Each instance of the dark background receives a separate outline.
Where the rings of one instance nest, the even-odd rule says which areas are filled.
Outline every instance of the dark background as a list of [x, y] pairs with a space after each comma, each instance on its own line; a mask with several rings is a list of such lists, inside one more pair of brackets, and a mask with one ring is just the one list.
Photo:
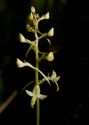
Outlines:
[[[59, 83], [60, 90], [57, 94], [53, 86], [53, 90], [50, 88], [46, 88], [49, 90], [49, 94], [48, 98], [41, 102], [41, 124], [49, 124], [53, 123], [62, 125], [89, 124], [88, 120], [89, 106], [89, 51], [88, 40], [89, 42], [88, 31], [88, 24], [89, 20], [88, 9], [88, 4], [86, 0], [82, 2], [83, 1], [77, 0], [51, 0], [53, 1], [47, 0], [36, 0], [31, 1], [25, 0], [12, 0], [14, 1], [6, 0], [0, 0], [0, 103], [2, 104], [5, 100], [15, 89], [20, 91], [23, 86], [28, 82], [30, 76], [30, 80], [34, 78], [34, 72], [26, 68], [19, 70], [16, 65], [16, 58], [24, 59], [25, 53], [28, 46], [23, 44], [19, 43], [18, 35], [20, 31], [23, 34], [28, 38], [28, 34], [25, 28], [26, 18], [30, 11], [30, 6], [33, 5], [36, 7], [37, 11], [41, 15], [49, 11], [50, 13], [51, 19], [45, 23], [44, 22], [40, 24], [41, 31], [46, 31], [54, 26], [55, 30], [55, 35], [52, 39], [52, 43], [53, 45], [51, 49], [58, 52], [55, 55], [55, 60], [52, 64], [45, 62], [44, 64], [47, 68], [42, 67], [45, 73], [48, 68], [51, 71], [54, 69], [56, 70], [57, 74], [61, 76]], [[1, 115], [0, 113], [0, 124], [8, 123], [6, 124], [14, 124], [35, 125], [35, 109], [30, 109], [30, 99], [24, 92], [21, 96], [19, 93], [15, 99]], [[34, 58], [30, 57], [31, 62]]]

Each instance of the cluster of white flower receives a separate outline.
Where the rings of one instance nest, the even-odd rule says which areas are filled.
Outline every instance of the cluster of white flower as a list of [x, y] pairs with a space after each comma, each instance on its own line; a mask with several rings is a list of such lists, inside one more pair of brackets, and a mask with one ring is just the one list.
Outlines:
[[[49, 19], [49, 12], [48, 12], [44, 15], [40, 17], [38, 13], [37, 15], [35, 9], [32, 5], [31, 10], [31, 12], [29, 16], [28, 15], [28, 20], [31, 21], [32, 21], [33, 25], [31, 26], [28, 22], [26, 26], [28, 32], [33, 32], [35, 36], [36, 39], [33, 41], [31, 41], [27, 39], [20, 33], [19, 35], [19, 39], [21, 43], [25, 43], [29, 44], [29, 47], [26, 53], [26, 57], [27, 57], [29, 52], [31, 51], [29, 50], [33, 50], [36, 54], [39, 57], [37, 61], [38, 61], [38, 64], [42, 59], [46, 59], [48, 61], [52, 61], [54, 60], [54, 56], [53, 52], [46, 53], [44, 52], [40, 52], [39, 47], [38, 49], [38, 45], [40, 40], [41, 39], [45, 37], [51, 46], [51, 43], [49, 39], [46, 37], [52, 37], [54, 34], [54, 28], [52, 28], [47, 32], [49, 33], [41, 33], [39, 30], [38, 25], [39, 21], [43, 20], [44, 19]], [[58, 83], [57, 83], [60, 78], [60, 76], [57, 76], [56, 72], [54, 70], [51, 76], [48, 75], [47, 77], [40, 69], [39, 71], [39, 67], [36, 67], [34, 66], [30, 63], [25, 61], [23, 62], [19, 59], [17, 57], [17, 61], [16, 62], [18, 67], [21, 68], [25, 66], [27, 66], [31, 68], [39, 73], [43, 76], [43, 79], [37, 81], [40, 81], [36, 84], [35, 85], [33, 89], [33, 91], [26, 90], [26, 93], [30, 96], [32, 97], [31, 102], [31, 107], [34, 107], [35, 103], [37, 99], [37, 98], [42, 99], [46, 98], [48, 96], [40, 94], [40, 84], [44, 83], [46, 80], [50, 85], [50, 81], [54, 82], [57, 86], [57, 92], [59, 89]], [[41, 54], [41, 56], [38, 55]]]

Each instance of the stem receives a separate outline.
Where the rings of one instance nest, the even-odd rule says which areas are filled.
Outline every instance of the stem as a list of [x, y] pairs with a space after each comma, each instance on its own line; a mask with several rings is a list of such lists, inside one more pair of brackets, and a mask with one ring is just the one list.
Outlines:
[[[37, 98], [36, 107], [36, 125], [40, 125], [40, 105], [39, 98]], [[35, 33], [36, 43], [36, 53], [35, 51], [36, 58], [36, 68], [39, 69], [39, 61], [38, 48], [38, 38], [37, 33]], [[38, 80], [39, 82], [39, 77], [38, 79], [39, 75], [38, 77], [38, 72], [39, 71], [35, 70], [35, 81], [37, 86], [39, 84]]]
[[37, 107], [37, 111], [36, 114], [37, 112], [36, 117], [36, 125], [40, 125], [40, 101], [38, 97], [36, 104], [38, 105], [36, 105]]
[[39, 38], [39, 40], [42, 39], [42, 38], [47, 36], [47, 33], [42, 34]]

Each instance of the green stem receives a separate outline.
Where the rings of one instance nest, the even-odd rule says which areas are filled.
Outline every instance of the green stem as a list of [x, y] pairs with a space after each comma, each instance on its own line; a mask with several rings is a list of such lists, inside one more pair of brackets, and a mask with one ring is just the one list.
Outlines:
[[36, 118], [37, 116], [36, 121], [36, 125], [40, 125], [40, 101], [38, 97], [36, 104], [38, 105], [36, 105], [37, 107], [37, 111]]
[[43, 34], [39, 37], [39, 40], [47, 36], [47, 33], [45, 33]]
[[[37, 103], [36, 108], [36, 125], [40, 125], [40, 105], [39, 98], [37, 98], [37, 100], [36, 105]], [[39, 61], [38, 48], [38, 38], [37, 33], [35, 33], [36, 43], [36, 54], [35, 52], [36, 58], [36, 68], [39, 69]], [[38, 80], [39, 81], [38, 71], [36, 69], [35, 72], [35, 81], [37, 86], [39, 84]]]

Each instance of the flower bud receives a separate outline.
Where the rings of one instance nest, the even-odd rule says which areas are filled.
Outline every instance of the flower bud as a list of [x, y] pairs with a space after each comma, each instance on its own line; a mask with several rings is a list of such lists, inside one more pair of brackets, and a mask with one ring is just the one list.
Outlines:
[[19, 36], [20, 42], [25, 43], [26, 43], [26, 40], [24, 36], [20, 33], [19, 32]]
[[44, 15], [44, 19], [49, 19], [49, 12], [48, 12]]
[[49, 61], [53, 61], [54, 60], [54, 56], [53, 52], [50, 52], [46, 57], [47, 60]]
[[22, 61], [17, 58], [16, 63], [19, 68], [21, 68], [25, 66], [25, 65]]
[[53, 36], [54, 34], [54, 28], [51, 28], [49, 32], [48, 31], [48, 36]]
[[33, 20], [33, 16], [32, 11], [28, 17], [29, 20]]
[[31, 12], [34, 13], [35, 13], [35, 9], [33, 5], [31, 8]]

